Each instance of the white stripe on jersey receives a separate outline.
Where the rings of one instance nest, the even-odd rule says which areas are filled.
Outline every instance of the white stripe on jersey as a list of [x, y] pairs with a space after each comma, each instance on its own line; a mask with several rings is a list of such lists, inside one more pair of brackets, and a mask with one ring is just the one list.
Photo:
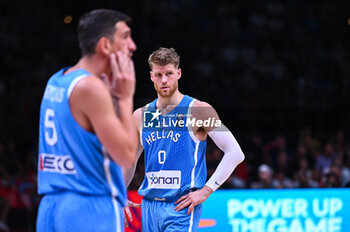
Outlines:
[[71, 83], [68, 89], [67, 93], [67, 97], [69, 98], [73, 89], [78, 82], [82, 79], [88, 76], [87, 74], [83, 74], [79, 76], [74, 79]]
[[193, 222], [193, 216], [195, 208], [194, 210], [193, 208], [191, 212], [190, 223], [188, 232], [192, 232]]
[[[200, 141], [194, 134], [192, 129], [191, 125], [188, 125], [188, 131], [190, 135], [190, 136], [195, 143], [196, 141], [196, 143]], [[191, 116], [192, 108], [193, 105], [196, 100], [197, 99], [193, 99], [189, 105], [187, 115], [188, 115], [187, 120], [189, 120]]]
[[104, 160], [103, 164], [105, 173], [107, 180], [108, 183], [110, 188], [111, 188], [111, 196], [113, 197], [117, 197], [118, 194], [117, 189], [114, 184], [112, 178], [112, 176], [110, 170], [110, 159], [107, 152], [105, 148], [103, 146], [102, 151], [104, 156]]
[[113, 182], [110, 170], [110, 159], [107, 152], [105, 148], [103, 147], [102, 149], [104, 157], [104, 164], [103, 162], [104, 170], [106, 175], [107, 181], [111, 189], [111, 193], [112, 201], [115, 213], [116, 227], [116, 232], [122, 232], [121, 230], [121, 226], [119, 209], [118, 204], [116, 200], [116, 198], [118, 194], [117, 190]]
[[[142, 111], [142, 114], [141, 119], [142, 119], [140, 131], [139, 138], [140, 136], [140, 143], [143, 148], [142, 134], [143, 130], [144, 119], [145, 120], [143, 117], [144, 116], [143, 112], [145, 111]], [[150, 103], [148, 103], [144, 108], [144, 110], [148, 110]]]
[[197, 163], [198, 150], [200, 142], [199, 139], [196, 143], [196, 145], [194, 155], [194, 159], [195, 163], [192, 170], [191, 177], [191, 187], [189, 188], [193, 188], [195, 183], [195, 170]]
[[118, 204], [115, 198], [113, 197], [112, 196], [112, 200], [115, 212], [116, 228], [116, 232], [122, 232], [121, 229], [120, 211], [119, 210]]

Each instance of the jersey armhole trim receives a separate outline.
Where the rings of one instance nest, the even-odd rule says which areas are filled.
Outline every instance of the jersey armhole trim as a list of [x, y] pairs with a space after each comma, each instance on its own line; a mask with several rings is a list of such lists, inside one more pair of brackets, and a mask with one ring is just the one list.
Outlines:
[[[190, 136], [195, 143], [201, 142], [200, 141], [194, 134], [192, 128], [190, 124], [189, 123], [187, 128], [190, 135]], [[190, 103], [188, 108], [187, 115], [187, 119], [188, 121], [191, 117], [192, 108], [196, 99], [193, 99]]]
[[142, 136], [143, 130], [144, 114], [144, 111], [149, 110], [148, 109], [150, 104], [149, 102], [144, 108], [144, 110], [142, 112], [141, 118], [141, 122], [140, 135], [139, 134], [140, 138], [140, 143], [142, 146], [143, 147], [144, 147], [143, 144]]
[[74, 79], [71, 83], [67, 91], [67, 98], [69, 99], [70, 96], [74, 88], [79, 81], [88, 76], [87, 74], [83, 74], [79, 76]]

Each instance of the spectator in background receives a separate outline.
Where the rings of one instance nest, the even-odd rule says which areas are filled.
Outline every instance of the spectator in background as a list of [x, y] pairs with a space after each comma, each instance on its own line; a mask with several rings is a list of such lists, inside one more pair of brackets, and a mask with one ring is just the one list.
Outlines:
[[299, 140], [299, 146], [297, 154], [298, 152], [302, 153], [306, 156], [308, 160], [309, 168], [313, 168], [319, 153], [320, 143], [316, 138], [312, 137], [310, 129], [307, 129], [302, 131]]
[[300, 157], [298, 167], [298, 169], [296, 173], [305, 175], [306, 176], [309, 178], [311, 177], [311, 172], [309, 168], [308, 167], [308, 161], [306, 157]]
[[276, 159], [277, 159], [276, 165], [272, 168], [278, 172], [283, 172], [285, 177], [290, 178], [291, 178], [295, 169], [292, 162], [290, 162], [290, 158], [287, 153], [286, 151], [283, 151], [279, 152]]
[[319, 187], [318, 180], [317, 182], [314, 178], [315, 173], [319, 173], [316, 169], [315, 172], [311, 171], [308, 167], [308, 161], [307, 157], [303, 156], [299, 159], [298, 169], [297, 172], [294, 173], [293, 178], [293, 187], [296, 188], [310, 188]]
[[350, 179], [350, 169], [346, 167], [343, 166], [342, 155], [339, 155], [333, 159], [332, 165], [328, 168], [325, 169], [324, 172], [326, 176], [329, 174], [333, 173], [336, 175], [340, 182], [340, 186], [343, 187], [344, 187], [349, 183]]
[[332, 142], [334, 145], [334, 150], [337, 154], [341, 155], [341, 154], [345, 153], [345, 136], [343, 131], [338, 131], [335, 136], [334, 141]]
[[275, 178], [273, 179], [272, 184], [273, 188], [280, 189], [292, 188], [293, 186], [293, 184], [291, 180], [287, 177], [286, 176], [284, 171], [280, 169], [278, 170], [280, 171], [275, 172]]
[[264, 152], [267, 156], [267, 164], [269, 164], [274, 169], [278, 167], [278, 157], [281, 153], [285, 153], [283, 154], [287, 155], [286, 160], [289, 155], [288, 154], [289, 152], [287, 148], [287, 142], [285, 136], [281, 135], [278, 135], [275, 139], [268, 143], [264, 148]]
[[313, 170], [312, 168], [311, 175], [311, 179], [310, 184], [311, 182], [311, 187], [321, 187], [322, 179], [322, 173], [318, 170], [315, 168]]
[[315, 168], [319, 170], [323, 173], [331, 166], [333, 159], [335, 159], [337, 157], [337, 153], [334, 152], [334, 148], [332, 144], [330, 143], [326, 143], [324, 147], [324, 149], [323, 153], [318, 155], [317, 160], [316, 158]]
[[252, 183], [251, 186], [252, 189], [264, 189], [273, 188], [272, 182], [273, 178], [273, 172], [271, 168], [266, 164], [263, 164], [259, 166], [258, 173], [258, 181]]
[[329, 188], [341, 187], [341, 175], [339, 170], [338, 167], [332, 167], [330, 172], [326, 173], [322, 187]]

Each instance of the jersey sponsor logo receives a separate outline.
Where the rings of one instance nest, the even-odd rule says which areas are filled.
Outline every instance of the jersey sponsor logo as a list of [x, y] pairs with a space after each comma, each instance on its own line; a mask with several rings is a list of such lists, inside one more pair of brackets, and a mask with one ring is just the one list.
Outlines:
[[76, 174], [76, 171], [71, 157], [67, 155], [65, 156], [60, 156], [52, 154], [47, 154], [43, 153], [41, 154], [40, 155], [40, 165], [39, 169], [42, 171], [53, 172], [64, 174]]
[[149, 185], [148, 186], [149, 188], [158, 189], [179, 189], [181, 185], [181, 171], [162, 171], [164, 170], [157, 172], [147, 172], [146, 174], [148, 181]]

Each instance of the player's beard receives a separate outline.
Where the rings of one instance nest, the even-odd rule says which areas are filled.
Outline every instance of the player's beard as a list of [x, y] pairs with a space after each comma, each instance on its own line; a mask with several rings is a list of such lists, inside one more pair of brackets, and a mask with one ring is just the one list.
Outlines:
[[178, 84], [176, 81], [173, 85], [169, 85], [169, 90], [165, 92], [161, 89], [163, 86], [158, 87], [158, 85], [157, 87], [155, 83], [154, 86], [157, 92], [161, 97], [166, 98], [171, 97], [177, 89], [178, 88]]

